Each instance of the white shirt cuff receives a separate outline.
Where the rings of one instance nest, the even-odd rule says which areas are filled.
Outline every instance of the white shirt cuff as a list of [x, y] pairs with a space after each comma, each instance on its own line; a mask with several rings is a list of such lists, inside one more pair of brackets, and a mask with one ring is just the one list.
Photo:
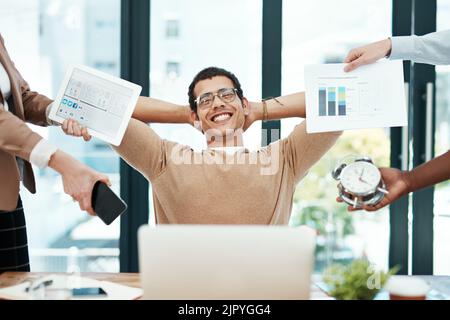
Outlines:
[[411, 56], [414, 52], [414, 40], [415, 42], [414, 36], [394, 36], [396, 37], [391, 37], [391, 53], [389, 57], [389, 59], [395, 59], [410, 60]]
[[48, 166], [48, 163], [51, 157], [58, 149], [54, 146], [50, 144], [47, 140], [43, 139], [41, 139], [36, 145], [33, 149], [30, 155], [30, 162], [34, 165], [42, 169]]
[[48, 125], [51, 126], [55, 126], [60, 125], [60, 124], [54, 121], [49, 118], [49, 115], [54, 104], [54, 102], [53, 102], [49, 104], [46, 109], [46, 120]]

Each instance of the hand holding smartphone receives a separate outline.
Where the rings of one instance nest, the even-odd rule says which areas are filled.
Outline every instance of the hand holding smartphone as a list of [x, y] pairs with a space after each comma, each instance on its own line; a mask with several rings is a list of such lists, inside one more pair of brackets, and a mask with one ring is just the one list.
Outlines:
[[127, 207], [126, 203], [119, 197], [104, 183], [98, 180], [93, 187], [92, 196], [92, 207], [97, 216], [107, 225], [111, 224], [119, 215], [126, 211]]

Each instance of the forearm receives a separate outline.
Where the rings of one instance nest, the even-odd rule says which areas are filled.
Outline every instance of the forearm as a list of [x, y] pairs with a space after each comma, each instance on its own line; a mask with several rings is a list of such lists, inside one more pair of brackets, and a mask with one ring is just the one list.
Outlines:
[[[306, 118], [306, 114], [305, 95], [303, 91], [298, 93], [278, 97], [275, 99], [270, 99], [266, 101], [267, 109], [267, 120], [276, 120], [286, 118], [298, 117], [302, 118]], [[264, 115], [262, 102], [254, 103], [255, 109], [255, 113], [257, 120], [263, 120]]]
[[179, 105], [148, 97], [144, 97], [140, 96], [138, 100], [136, 107], [133, 113], [132, 117], [138, 120], [148, 123], [190, 123], [190, 110], [189, 106], [185, 106]]
[[3, 107], [0, 103], [0, 150], [29, 161], [31, 152], [37, 144], [42, 138], [41, 136], [33, 131], [20, 119], [11, 113], [3, 110]]
[[393, 59], [398, 59], [411, 60], [415, 62], [439, 65], [450, 64], [450, 57], [448, 53], [450, 49], [450, 29], [438, 32], [431, 33], [421, 36], [415, 36], [417, 35], [408, 36], [392, 37], [392, 50], [390, 58]]
[[446, 153], [419, 166], [406, 174], [407, 179], [409, 187], [409, 192], [413, 192], [420, 189], [427, 187], [446, 180], [450, 179], [450, 151], [447, 151]]
[[24, 110], [25, 121], [36, 125], [45, 127], [49, 125], [47, 118], [47, 108], [53, 101], [45, 96], [32, 91], [28, 91], [22, 95]]
[[48, 166], [53, 169], [57, 172], [63, 175], [70, 172], [76, 172], [78, 167], [83, 167], [84, 165], [68, 154], [60, 150], [57, 150], [51, 157], [48, 163]]
[[17, 75], [19, 78], [20, 87], [22, 91], [21, 92], [24, 114], [25, 121], [36, 125], [43, 126], [47, 126], [50, 124], [47, 120], [47, 114], [48, 106], [54, 101], [43, 95], [38, 93], [30, 90], [28, 83], [23, 79], [17, 70]]

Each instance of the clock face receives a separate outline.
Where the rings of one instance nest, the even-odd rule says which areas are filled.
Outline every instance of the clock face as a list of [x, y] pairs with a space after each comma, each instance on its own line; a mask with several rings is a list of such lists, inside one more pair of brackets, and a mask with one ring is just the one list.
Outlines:
[[343, 187], [350, 192], [359, 195], [365, 195], [369, 193], [374, 192], [377, 188], [380, 182], [381, 176], [380, 172], [378, 168], [372, 164], [364, 161], [360, 161], [349, 164], [342, 171], [340, 176], [340, 180]]

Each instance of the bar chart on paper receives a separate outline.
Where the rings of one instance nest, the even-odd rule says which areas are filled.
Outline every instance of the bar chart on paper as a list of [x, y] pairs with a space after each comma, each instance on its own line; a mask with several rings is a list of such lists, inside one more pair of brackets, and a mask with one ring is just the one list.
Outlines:
[[307, 122], [307, 129], [308, 133], [364, 128], [400, 126], [407, 125], [405, 95], [403, 80], [402, 65], [397, 63], [389, 62], [387, 63], [380, 63], [349, 73], [343, 72], [344, 64], [316, 65], [308, 66], [305, 70], [306, 96]]
[[320, 117], [333, 116], [353, 116], [358, 115], [363, 117], [366, 116], [373, 116], [380, 112], [382, 108], [376, 104], [377, 100], [370, 97], [371, 91], [375, 90], [373, 94], [378, 95], [383, 94], [374, 88], [370, 89], [368, 83], [362, 82], [349, 86], [345, 86], [333, 84], [319, 84], [318, 93], [318, 114]]
[[[319, 104], [319, 116], [336, 116], [334, 115], [345, 116], [346, 114], [346, 87], [320, 87], [318, 95], [319, 99], [318, 106]], [[336, 98], [336, 91], [337, 93], [337, 101]], [[337, 107], [337, 113], [335, 112]]]

